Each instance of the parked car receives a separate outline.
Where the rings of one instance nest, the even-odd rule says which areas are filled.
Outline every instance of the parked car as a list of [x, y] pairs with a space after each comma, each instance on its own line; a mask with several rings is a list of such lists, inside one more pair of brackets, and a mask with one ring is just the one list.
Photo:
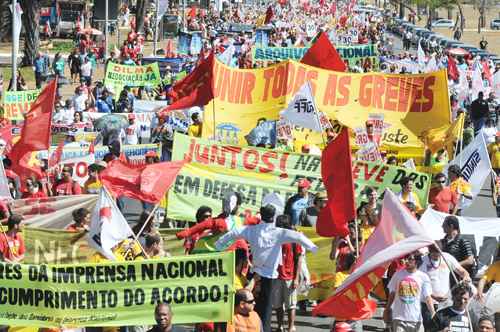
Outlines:
[[452, 28], [456, 25], [455, 24], [452, 19], [439, 19], [432, 22], [431, 25], [434, 28]]
[[493, 30], [500, 30], [500, 19], [494, 19], [492, 20], [491, 20], [490, 24], [490, 28]]

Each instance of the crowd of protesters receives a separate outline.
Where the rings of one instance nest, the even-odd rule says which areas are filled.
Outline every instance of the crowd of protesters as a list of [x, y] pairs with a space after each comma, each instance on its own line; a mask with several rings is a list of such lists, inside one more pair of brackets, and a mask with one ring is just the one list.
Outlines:
[[[242, 199], [239, 192], [227, 192], [221, 204], [221, 213], [216, 216], [209, 207], [200, 206], [196, 214], [196, 224], [177, 233], [177, 237], [183, 240], [186, 254], [199, 253], [208, 234], [219, 236], [214, 250], [236, 250], [235, 273], [234, 319], [230, 322], [197, 324], [196, 331], [271, 331], [272, 315], [276, 313], [278, 331], [296, 331], [296, 313], [317, 304], [311, 301], [298, 301], [298, 293], [304, 280], [305, 255], [307, 251], [316, 252], [317, 246], [299, 231], [298, 227], [315, 227], [318, 216], [328, 201], [326, 191], [312, 192], [311, 183], [305, 178], [297, 184], [297, 194], [285, 201], [283, 212], [271, 204], [263, 205], [256, 216], [250, 216], [241, 209]], [[500, 281], [500, 264], [495, 262], [480, 274], [472, 243], [461, 235], [458, 216], [462, 215], [464, 201], [472, 199], [471, 188], [458, 165], [447, 165], [450, 157], [444, 149], [434, 154], [428, 153], [425, 163], [432, 171], [432, 185], [428, 202], [420, 202], [410, 177], [400, 179], [401, 189], [397, 196], [418, 220], [427, 204], [435, 210], [448, 214], [442, 225], [445, 237], [429, 247], [407, 255], [392, 263], [385, 277], [384, 293], [386, 302], [383, 319], [393, 332], [430, 331], [494, 331], [500, 322], [500, 314], [485, 311], [471, 312], [468, 304], [473, 300], [484, 302], [485, 287]], [[161, 144], [161, 156], [149, 151], [144, 157], [146, 164], [170, 160], [175, 130], [167, 115], [157, 112], [152, 120], [147, 141], [142, 139], [134, 113], [134, 104], [139, 100], [159, 100], [169, 103], [172, 97], [171, 88], [176, 82], [174, 73], [168, 67], [159, 89], [126, 87], [118, 95], [97, 75], [101, 51], [95, 51], [85, 34], [80, 34], [76, 48], [67, 56], [57, 53], [51, 61], [47, 54], [39, 53], [34, 62], [35, 86], [40, 89], [51, 76], [68, 77], [68, 82], [74, 89], [74, 94], [63, 97], [60, 86], [54, 107], [53, 124], [70, 127], [64, 145], [85, 146], [74, 138], [82, 128], [94, 128], [96, 119], [87, 113], [126, 114], [126, 126], [117, 130], [101, 130], [97, 144], [109, 145], [109, 151], [102, 160], [89, 166], [89, 179], [82, 186], [72, 178], [73, 170], [70, 166], [50, 167], [48, 160], [43, 160], [43, 176], [22, 181], [11, 169], [11, 161], [4, 156], [3, 163], [12, 197], [19, 199], [39, 199], [53, 196], [97, 194], [102, 186], [98, 176], [112, 160], [123, 158], [121, 146], [148, 142]], [[499, 99], [491, 89], [491, 76], [500, 70], [488, 59], [458, 57], [458, 66], [467, 76], [465, 83], [449, 79], [452, 120], [462, 113], [466, 115], [463, 143], [467, 144], [466, 133], [470, 131], [470, 139], [481, 132], [489, 132], [488, 150], [494, 173], [500, 175], [500, 134], [497, 130]], [[265, 67], [264, 63], [252, 64], [251, 51], [254, 41], [252, 33], [221, 34], [216, 31], [227, 29], [230, 23], [255, 24], [266, 14], [267, 6], [256, 10], [227, 6], [221, 14], [213, 10], [189, 10], [183, 23], [191, 30], [202, 31], [203, 55], [211, 49], [223, 54], [231, 42], [242, 46], [231, 63], [240, 68]], [[365, 200], [357, 208], [357, 219], [349, 223], [349, 236], [334, 239], [331, 244], [330, 259], [335, 262], [335, 273], [340, 276], [337, 286], [351, 273], [362, 248], [380, 221], [382, 206], [376, 188], [366, 187], [363, 193]], [[300, 47], [310, 44], [314, 37], [306, 33], [307, 22], [312, 21], [323, 30], [335, 16], [332, 4], [325, 6], [321, 2], [300, 7], [279, 4], [274, 7], [273, 27], [269, 36], [269, 46]], [[395, 37], [386, 33], [393, 17], [373, 14], [356, 14], [359, 44], [374, 43], [379, 51], [380, 71], [387, 73], [417, 73], [425, 69], [418, 67], [418, 57], [408, 52], [394, 50]], [[0, 237], [0, 255], [5, 262], [22, 262], [26, 249], [20, 229], [24, 216], [10, 213], [7, 202], [0, 202], [0, 216], [6, 220], [6, 230]], [[145, 35], [130, 32], [121, 46], [102, 61], [104, 66], [114, 63], [141, 66], [150, 24], [148, 19]], [[141, 240], [149, 257], [164, 257], [169, 255], [162, 250], [162, 240], [155, 226], [165, 221], [148, 222], [149, 206], [144, 202], [144, 211], [134, 229], [144, 229]], [[484, 88], [491, 92], [486, 96], [480, 91], [475, 99], [467, 92], [472, 85], [471, 69], [479, 64], [491, 72], [490, 77], [483, 77]], [[165, 303], [155, 309], [156, 326], [151, 331], [172, 331], [172, 308]], [[65, 230], [72, 232], [87, 231], [91, 212], [84, 208], [74, 209], [72, 222]], [[203, 130], [202, 110], [189, 114], [189, 126], [184, 134], [200, 138]], [[426, 45], [427, 55], [435, 60], [435, 69], [448, 67], [449, 56], [435, 45]], [[362, 322], [340, 321], [332, 325], [335, 331], [363, 330]], [[492, 182], [492, 197], [496, 212], [500, 218], [500, 176]], [[367, 72], [377, 70], [370, 65], [360, 63], [347, 69], [352, 72]], [[189, 72], [196, 66], [197, 58], [185, 59], [181, 71]], [[27, 83], [19, 71], [16, 84], [19, 91], [28, 89]], [[130, 13], [126, 6], [122, 8], [121, 25], [128, 25]], [[385, 163], [392, 165], [399, 163], [393, 155], [383, 155]], [[336, 32], [345, 29], [342, 16], [336, 25]], [[0, 127], [10, 122], [0, 113]], [[310, 145], [295, 152], [306, 153], [312, 149]], [[404, 36], [405, 49], [409, 50], [408, 36]], [[0, 148], [5, 148], [5, 141], [0, 140]]]

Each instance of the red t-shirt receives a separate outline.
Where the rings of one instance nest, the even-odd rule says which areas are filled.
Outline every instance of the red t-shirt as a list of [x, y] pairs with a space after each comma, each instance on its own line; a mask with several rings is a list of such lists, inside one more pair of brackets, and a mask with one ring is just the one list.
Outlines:
[[449, 187], [446, 187], [442, 189], [435, 187], [430, 190], [429, 197], [429, 202], [434, 205], [434, 209], [438, 211], [446, 213], [450, 213], [450, 210], [457, 204], [458, 200], [457, 194], [451, 191]]
[[17, 233], [13, 236], [11, 236], [6, 233], [0, 233], [0, 252], [3, 256], [3, 257], [13, 261], [13, 256], [22, 256], [25, 252], [25, 248], [24, 241], [20, 233]]
[[[278, 274], [279, 272], [278, 278], [282, 280], [293, 280], [295, 276], [294, 274], [295, 270], [295, 263], [294, 254], [299, 256], [302, 252], [302, 249], [300, 245], [296, 244], [287, 243], [282, 245], [282, 264], [278, 266]], [[294, 251], [294, 246], [295, 248], [295, 254]]]
[[48, 196], [42, 191], [40, 190], [35, 193], [25, 192], [23, 192], [22, 197], [22, 199], [34, 199], [41, 198], [45, 198]]
[[56, 196], [71, 195], [79, 195], [82, 193], [81, 188], [78, 183], [74, 182], [75, 181], [71, 181], [69, 182], [60, 182], [56, 185], [55, 190], [55, 192]]

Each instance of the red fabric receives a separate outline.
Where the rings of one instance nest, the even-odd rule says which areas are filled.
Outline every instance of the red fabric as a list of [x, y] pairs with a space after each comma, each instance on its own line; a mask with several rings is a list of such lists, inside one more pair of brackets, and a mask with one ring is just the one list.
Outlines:
[[332, 4], [330, 8], [330, 13], [334, 16], [335, 16], [337, 7], [336, 6], [336, 2], [332, 2]]
[[449, 77], [453, 79], [454, 80], [458, 80], [459, 76], [459, 74], [456, 62], [454, 58], [452, 56], [448, 55], [448, 69], [447, 67]]
[[[294, 248], [294, 244], [290, 243], [282, 244], [282, 264], [278, 266], [278, 278], [282, 280], [294, 280], [295, 276], [295, 269]], [[295, 254], [300, 255], [303, 251], [301, 246], [295, 243]]]
[[29, 152], [43, 150], [48, 150], [50, 146], [51, 122], [53, 109], [55, 101], [55, 96], [57, 85], [57, 79], [53, 79], [42, 91], [35, 101], [31, 106], [30, 111], [26, 114], [21, 133], [21, 137], [18, 142], [14, 145], [9, 155], [12, 165], [11, 169], [23, 179], [33, 174], [39, 177], [41, 176], [41, 169], [28, 166], [28, 161], [30, 156]]
[[189, 228], [179, 232], [176, 235], [179, 240], [184, 238], [196, 236], [199, 238], [201, 234], [207, 230], [211, 230], [213, 232], [218, 233], [222, 233], [227, 232], [227, 226], [226, 222], [224, 218], [207, 218], [207, 219]]
[[264, 24], [266, 24], [266, 25], [270, 23], [274, 15], [272, 7], [273, 6], [269, 6], [266, 11], [266, 15], [265, 17]]
[[352, 167], [351, 154], [348, 129], [344, 127], [336, 139], [327, 146], [323, 152], [321, 160], [321, 171], [323, 182], [327, 191], [328, 197], [327, 206], [321, 210], [317, 220], [316, 229], [319, 236], [328, 237], [340, 236], [344, 237], [349, 234], [348, 227], [348, 222], [356, 218], [356, 209], [354, 197], [354, 183], [352, 175]]
[[82, 191], [80, 186], [77, 182], [73, 181], [65, 182], [60, 181], [62, 182], [57, 183], [55, 187], [55, 195], [58, 196], [74, 195], [78, 195], [82, 194]]
[[24, 241], [21, 234], [17, 233], [13, 236], [7, 235], [7, 233], [2, 232], [0, 235], [0, 252], [4, 258], [9, 260], [13, 260], [13, 256], [22, 256], [25, 252], [25, 246]]
[[55, 166], [61, 161], [62, 153], [63, 153], [64, 141], [61, 141], [58, 145], [55, 151], [52, 153], [48, 162], [48, 168], [50, 169]]
[[6, 145], [4, 153], [4, 154], [8, 154], [11, 150], [12, 146], [12, 130], [14, 127], [13, 125], [7, 124], [4, 127], [0, 126], [0, 138], [6, 141]]
[[160, 201], [173, 183], [177, 175], [185, 163], [184, 161], [166, 162], [144, 165], [134, 166], [120, 160], [114, 160], [109, 163], [107, 168], [100, 173], [100, 179], [104, 186], [115, 196], [124, 196], [155, 204]]
[[492, 83], [492, 75], [490, 71], [489, 66], [487, 61], [483, 61], [482, 64], [484, 76], [489, 82], [491, 86]]
[[305, 64], [323, 69], [331, 70], [336, 71], [345, 72], [347, 68], [345, 64], [338, 53], [333, 46], [325, 33], [321, 31], [321, 33], [313, 45], [311, 46], [300, 62]]
[[452, 207], [456, 206], [458, 202], [458, 198], [456, 192], [451, 191], [449, 187], [442, 188], [442, 190], [436, 187], [435, 187], [430, 190], [429, 197], [429, 202], [434, 205], [433, 209], [442, 212], [446, 213], [450, 213]]
[[213, 77], [214, 55], [213, 50], [208, 57], [201, 61], [199, 65], [188, 75], [184, 78], [176, 83], [172, 88], [172, 93], [174, 97], [174, 102], [159, 113], [163, 116], [172, 110], [183, 109], [195, 106], [203, 106], [209, 103], [214, 98], [213, 89]]
[[[323, 315], [336, 318], [338, 320], [361, 320], [371, 318], [376, 310], [376, 302], [372, 300], [367, 299], [366, 296], [371, 289], [379, 282], [386, 269], [385, 266], [376, 268], [370, 272], [362, 276], [341, 292], [331, 297], [317, 305], [313, 310], [313, 315]], [[359, 294], [361, 288], [362, 289], [366, 290], [366, 295]]]
[[190, 11], [188, 15], [191, 19], [195, 18], [196, 16], [196, 11], [197, 11], [195, 6], [192, 6], [190, 9]]
[[24, 199], [33, 199], [46, 198], [47, 196], [45, 192], [44, 193], [41, 189], [35, 193], [25, 192], [24, 191], [21, 198]]

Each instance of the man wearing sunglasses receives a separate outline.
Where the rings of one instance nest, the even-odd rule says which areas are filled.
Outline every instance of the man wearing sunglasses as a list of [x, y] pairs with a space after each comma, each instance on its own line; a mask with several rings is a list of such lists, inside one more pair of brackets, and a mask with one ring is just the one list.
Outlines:
[[417, 269], [417, 261], [420, 257], [417, 252], [408, 255], [403, 259], [405, 263], [405, 268], [395, 273], [389, 283], [388, 288], [390, 292], [385, 311], [383, 316], [386, 323], [392, 322], [392, 332], [418, 332], [422, 323], [421, 305], [421, 301], [425, 302], [432, 318], [435, 312], [431, 296], [432, 292], [431, 283], [429, 277], [424, 273]]
[[254, 311], [255, 303], [255, 299], [252, 293], [247, 289], [244, 288], [237, 291], [235, 295], [234, 303], [235, 305], [234, 314], [232, 322], [228, 324], [227, 328], [227, 332], [258, 332], [262, 331], [262, 323], [258, 314]]
[[434, 210], [446, 213], [456, 214], [458, 207], [458, 195], [454, 192], [446, 185], [447, 181], [446, 175], [442, 173], [437, 173], [434, 178], [434, 182], [429, 194], [429, 201], [431, 205]]

